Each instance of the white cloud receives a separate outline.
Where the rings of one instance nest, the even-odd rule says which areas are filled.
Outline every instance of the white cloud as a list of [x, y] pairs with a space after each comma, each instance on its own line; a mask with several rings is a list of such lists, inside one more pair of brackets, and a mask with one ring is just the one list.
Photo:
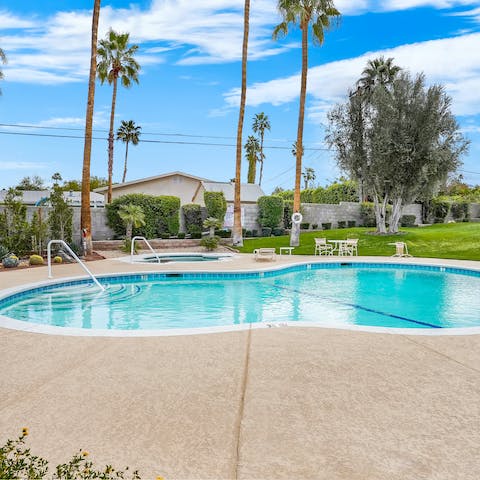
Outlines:
[[[457, 37], [405, 45], [390, 49], [367, 53], [358, 57], [309, 68], [308, 81], [308, 91], [311, 97], [309, 114], [312, 120], [322, 121], [325, 113], [331, 105], [343, 99], [359, 77], [368, 60], [381, 55], [394, 58], [395, 63], [414, 73], [425, 72], [428, 83], [441, 83], [445, 85], [448, 94], [452, 96], [454, 113], [458, 115], [472, 115], [480, 113], [480, 98], [477, 93], [480, 89], [480, 33]], [[251, 106], [257, 106], [266, 103], [281, 105], [295, 100], [299, 96], [300, 74], [290, 76], [248, 86], [247, 103]], [[233, 89], [224, 95], [227, 107], [237, 108], [239, 100], [239, 89]]]
[[4, 161], [0, 161], [0, 170], [29, 170], [44, 169], [49, 167], [45, 164], [34, 162], [22, 162]]
[[27, 28], [31, 27], [35, 24], [31, 21], [26, 19], [23, 19], [13, 15], [5, 10], [0, 10], [0, 30]]

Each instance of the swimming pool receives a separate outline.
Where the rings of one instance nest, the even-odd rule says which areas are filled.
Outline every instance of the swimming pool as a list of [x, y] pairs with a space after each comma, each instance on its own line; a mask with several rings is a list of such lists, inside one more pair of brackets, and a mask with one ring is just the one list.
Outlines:
[[[227, 260], [232, 258], [233, 254], [229, 253], [203, 253], [190, 252], [186, 253], [169, 253], [147, 254], [137, 255], [133, 256], [133, 263], [159, 263], [190, 262], [201, 262], [222, 261]], [[124, 257], [119, 260], [131, 262], [132, 261], [132, 257]]]
[[88, 280], [79, 280], [27, 290], [0, 299], [0, 315], [31, 324], [95, 331], [144, 331], [228, 327], [260, 323], [316, 325], [345, 328], [359, 326], [436, 330], [480, 326], [480, 271], [444, 267], [384, 264], [322, 263], [298, 265], [272, 271], [232, 273], [154, 273], [103, 277], [99, 279], [107, 286], [106, 292], [101, 292]]

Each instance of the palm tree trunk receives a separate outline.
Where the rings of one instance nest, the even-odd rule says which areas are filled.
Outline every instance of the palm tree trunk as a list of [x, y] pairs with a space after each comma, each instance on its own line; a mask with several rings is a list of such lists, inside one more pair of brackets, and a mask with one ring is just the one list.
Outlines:
[[124, 183], [126, 179], [127, 169], [128, 148], [129, 143], [127, 140], [126, 145], [125, 158], [124, 165], [124, 169], [123, 174], [122, 183]]
[[240, 108], [237, 132], [236, 161], [236, 169], [234, 191], [234, 213], [233, 246], [243, 246], [243, 240], [241, 218], [241, 170], [242, 148], [242, 138], [244, 117], [246, 98], [247, 68], [248, 41], [249, 29], [249, 22], [250, 0], [245, 0], [244, 15], [244, 29], [242, 55], [242, 78], [241, 93]]
[[263, 143], [264, 137], [263, 132], [261, 132], [260, 139], [261, 140], [260, 147], [260, 163], [261, 163], [260, 167], [259, 182], [259, 186], [261, 186], [262, 179], [263, 175], [263, 163], [264, 159], [263, 152]]
[[[299, 107], [298, 127], [297, 131], [296, 154], [296, 165], [295, 184], [293, 210], [294, 214], [300, 212], [300, 198], [301, 178], [303, 147], [303, 136], [304, 118], [306, 95], [308, 64], [308, 23], [304, 21], [301, 26], [302, 32], [302, 62], [301, 85]], [[290, 240], [290, 246], [298, 246], [300, 242], [300, 223], [292, 223], [292, 226]]]
[[111, 203], [112, 199], [112, 187], [113, 165], [114, 143], [114, 121], [116, 100], [117, 90], [117, 77], [115, 76], [113, 80], [113, 87], [112, 100], [110, 120], [110, 125], [108, 141], [108, 188], [107, 203]]
[[88, 255], [92, 254], [91, 222], [90, 197], [90, 174], [91, 152], [94, 104], [97, 57], [97, 45], [98, 25], [101, 0], [95, 0], [93, 9], [91, 43], [91, 55], [87, 103], [85, 130], [83, 166], [82, 171], [81, 213], [81, 227], [85, 244], [85, 249], [84, 254]]

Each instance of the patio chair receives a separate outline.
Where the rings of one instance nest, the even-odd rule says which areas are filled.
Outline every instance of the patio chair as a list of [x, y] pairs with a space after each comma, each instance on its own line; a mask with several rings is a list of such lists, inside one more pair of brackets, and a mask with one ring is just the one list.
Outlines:
[[258, 248], [253, 251], [254, 255], [254, 259], [257, 261], [263, 260], [274, 261], [276, 260], [276, 249], [274, 248]]
[[393, 257], [411, 257], [413, 256], [408, 253], [408, 248], [406, 243], [404, 242], [395, 242], [391, 245], [395, 245], [396, 251], [394, 255], [391, 256]]
[[315, 242], [315, 249], [314, 254], [317, 255], [333, 255], [333, 246], [327, 242], [326, 238], [314, 238]]
[[358, 255], [358, 239], [351, 239], [347, 238], [347, 240], [340, 246], [341, 250], [340, 256], [341, 255], [359, 256]]

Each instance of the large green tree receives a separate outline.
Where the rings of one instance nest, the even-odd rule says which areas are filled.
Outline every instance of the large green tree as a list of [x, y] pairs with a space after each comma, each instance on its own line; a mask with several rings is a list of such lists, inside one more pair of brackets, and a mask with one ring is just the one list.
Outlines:
[[138, 77], [140, 66], [137, 62], [134, 57], [138, 49], [138, 45], [129, 45], [129, 33], [117, 33], [111, 28], [105, 38], [100, 40], [97, 54], [98, 58], [98, 77], [102, 85], [106, 81], [113, 86], [110, 119], [110, 124], [108, 142], [108, 178], [109, 186], [107, 196], [107, 202], [110, 203], [112, 199], [112, 183], [114, 152], [114, 122], [118, 81], [119, 80], [124, 87], [129, 88], [133, 82], [138, 83]]
[[85, 251], [83, 253], [89, 256], [92, 252], [91, 223], [90, 196], [90, 176], [91, 154], [93, 119], [97, 57], [97, 48], [98, 26], [100, 12], [101, 0], [94, 0], [94, 4], [92, 17], [91, 40], [90, 70], [89, 77], [85, 128], [84, 151], [82, 173], [81, 216], [81, 227], [84, 238]]
[[236, 153], [235, 183], [234, 186], [234, 223], [232, 236], [233, 246], [243, 246], [243, 240], [241, 218], [241, 172], [242, 150], [242, 140], [244, 117], [246, 100], [247, 78], [247, 65], [248, 47], [249, 27], [250, 5], [250, 0], [245, 0], [244, 7], [244, 27], [242, 48], [241, 89], [240, 105], [237, 130]]
[[247, 137], [247, 141], [244, 147], [247, 161], [248, 161], [248, 165], [247, 182], [254, 184], [256, 177], [256, 165], [259, 160], [260, 150], [260, 144], [258, 139], [255, 136], [251, 135]]
[[[310, 30], [313, 44], [323, 45], [325, 30], [330, 27], [332, 20], [338, 19], [340, 15], [332, 0], [278, 0], [278, 9], [283, 18], [282, 22], [274, 28], [273, 39], [286, 36], [290, 26], [297, 26], [301, 29], [302, 61], [300, 95], [296, 146], [296, 165], [294, 199], [293, 209], [294, 213], [300, 213], [300, 196], [303, 149], [303, 134], [307, 85], [308, 61], [308, 35]], [[290, 246], [298, 246], [300, 239], [300, 223], [293, 223], [291, 229]]]
[[270, 131], [271, 125], [268, 116], [263, 112], [254, 115], [252, 130], [259, 135], [260, 139], [260, 147], [259, 156], [260, 166], [259, 185], [261, 186], [263, 175], [263, 171], [264, 161], [265, 157], [263, 149], [264, 141], [264, 136], [265, 130]]
[[127, 170], [128, 148], [130, 142], [134, 145], [138, 145], [141, 132], [141, 127], [135, 124], [133, 120], [126, 121], [122, 120], [121, 124], [117, 131], [117, 140], [121, 140], [125, 144], [126, 148], [125, 153], [124, 168], [122, 180], [122, 183], [124, 183], [126, 179]]
[[461, 134], [457, 123], [450, 110], [451, 100], [445, 93], [442, 86], [434, 85], [427, 88], [423, 74], [412, 78], [408, 72], [402, 72], [387, 89], [380, 85], [375, 86], [366, 109], [363, 96], [351, 95], [347, 102], [336, 106], [328, 115], [330, 123], [326, 141], [335, 148], [338, 165], [355, 180], [361, 173], [367, 193], [373, 198], [378, 233], [387, 233], [387, 205], [392, 204], [392, 209], [388, 229], [389, 233], [397, 233], [402, 206], [420, 197], [433, 193], [460, 164], [460, 159], [468, 147], [468, 142]]

